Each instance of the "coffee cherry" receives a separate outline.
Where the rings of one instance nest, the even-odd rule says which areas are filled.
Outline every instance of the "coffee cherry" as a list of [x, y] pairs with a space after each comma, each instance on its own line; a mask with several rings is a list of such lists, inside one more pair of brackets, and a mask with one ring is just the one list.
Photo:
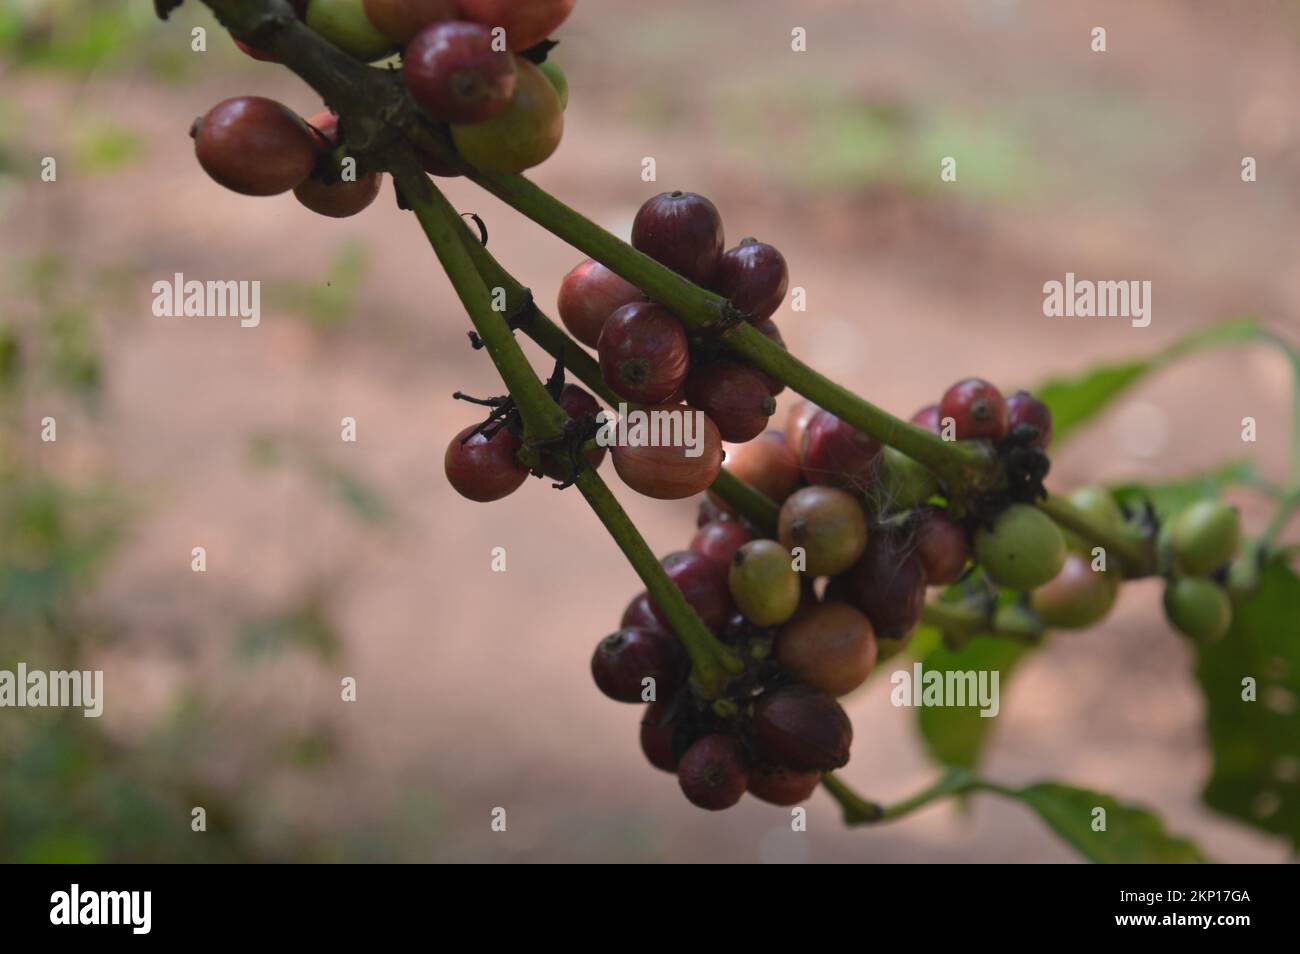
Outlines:
[[215, 181], [233, 191], [246, 195], [267, 196], [288, 191], [307, 178], [313, 169], [321, 141], [298, 116], [278, 102], [260, 97], [246, 96], [226, 100], [213, 107], [191, 130], [199, 163]]
[[1178, 514], [1171, 523], [1169, 534], [1170, 548], [1177, 566], [1184, 573], [1190, 575], [1205, 575], [1230, 561], [1240, 546], [1240, 523], [1238, 511], [1229, 505], [1213, 500], [1203, 500], [1195, 503]]
[[738, 740], [730, 736], [716, 734], [703, 737], [690, 746], [682, 757], [678, 767], [679, 783], [688, 800], [698, 807], [713, 811], [726, 809], [737, 803], [746, 791], [747, 783], [746, 761], [743, 749]]
[[635, 301], [616, 309], [605, 321], [597, 345], [602, 375], [611, 389], [628, 400], [646, 404], [657, 404], [665, 401], [684, 384], [689, 368], [689, 347], [686, 332], [678, 319], [662, 306], [647, 301]]
[[1223, 637], [1231, 626], [1232, 618], [1231, 604], [1226, 592], [1211, 580], [1200, 577], [1183, 577], [1167, 584], [1163, 599], [1165, 612], [1170, 623], [1180, 632], [1198, 641], [1213, 641]]
[[647, 592], [643, 591], [627, 605], [620, 622], [620, 628], [658, 629], [668, 633], [667, 628], [661, 623], [654, 611], [652, 603]]
[[1034, 591], [1030, 603], [1045, 626], [1068, 629], [1082, 629], [1096, 624], [1106, 617], [1115, 603], [1120, 585], [1118, 577], [1113, 573], [1093, 571], [1089, 560], [1075, 553], [1069, 553], [1060, 574], [1046, 584]]
[[642, 750], [649, 762], [655, 767], [664, 771], [676, 773], [678, 766], [678, 760], [674, 753], [677, 722], [668, 718], [666, 702], [659, 701], [649, 705], [646, 709], [640, 726], [640, 742]]
[[1047, 405], [1029, 392], [1021, 390], [1012, 394], [1006, 401], [1009, 428], [1008, 433], [1012, 432], [1020, 425], [1031, 426], [1039, 436], [1029, 445], [1042, 450], [1046, 450], [1051, 440], [1053, 428], [1051, 412]]
[[874, 528], [869, 535], [867, 546], [861, 559], [842, 577], [843, 585], [835, 589], [836, 598], [846, 600], [864, 612], [870, 620], [878, 640], [900, 640], [906, 637], [919, 622], [925, 599], [926, 577], [914, 544], [905, 532], [883, 528]]
[[236, 37], [232, 36], [232, 40], [239, 50], [254, 59], [263, 62], [279, 63], [280, 62], [274, 54], [261, 50], [246, 43]]
[[881, 457], [877, 496], [881, 512], [890, 513], [912, 509], [924, 503], [940, 491], [939, 481], [929, 469], [891, 446], [884, 446]]
[[596, 648], [591, 661], [592, 676], [601, 692], [617, 702], [641, 702], [648, 689], [653, 688], [655, 699], [668, 697], [676, 687], [681, 661], [680, 647], [675, 638], [660, 629], [623, 628], [602, 639]]
[[[1084, 486], [1069, 495], [1069, 502], [1089, 517], [1091, 522], [1105, 528], [1118, 530], [1125, 525], [1125, 518], [1113, 495], [1102, 486]], [[1062, 531], [1069, 549], [1085, 555], [1091, 555], [1092, 544], [1070, 531]]]
[[697, 284], [707, 285], [717, 270], [724, 247], [724, 234], [721, 218], [715, 206], [707, 198], [690, 192], [675, 191], [660, 194], [646, 201], [635, 216], [632, 232], [632, 244], [639, 250]]
[[955, 435], [957, 440], [980, 439], [999, 440], [1007, 434], [1009, 426], [1006, 400], [993, 385], [979, 378], [969, 378], [958, 382], [948, 389], [939, 405], [940, 420], [951, 417], [955, 423]]
[[451, 20], [457, 16], [455, 0], [363, 0], [364, 11], [371, 24], [393, 44], [402, 45], [407, 43], [427, 26], [436, 22]]
[[801, 682], [834, 697], [842, 696], [854, 690], [866, 680], [877, 661], [877, 649], [874, 631], [869, 619], [854, 607], [842, 602], [824, 602], [813, 607], [782, 628], [776, 643], [777, 660], [785, 667], [797, 675]]
[[[783, 350], [788, 350], [781, 334], [775, 322], [771, 318], [753, 323], [754, 329], [778, 346]], [[766, 384], [771, 395], [776, 396], [782, 393], [787, 388], [784, 383], [756, 368], [755, 371], [760, 374]]]
[[560, 99], [562, 109], [567, 109], [569, 94], [569, 83], [566, 75], [554, 59], [548, 58], [538, 67], [555, 89]]
[[[329, 217], [342, 218], [357, 214], [369, 206], [378, 195], [382, 184], [382, 173], [372, 172], [360, 176], [350, 182], [341, 180], [327, 184], [313, 177], [309, 177], [293, 188], [294, 195], [300, 203], [310, 210]], [[320, 133], [324, 141], [331, 147], [337, 146], [337, 116], [327, 110], [307, 119], [308, 125]]]
[[940, 409], [938, 404], [931, 404], [919, 410], [912, 417], [911, 422], [936, 434], [942, 434]]
[[564, 115], [558, 94], [543, 74], [531, 63], [516, 55], [514, 60], [517, 77], [515, 91], [505, 110], [491, 119], [471, 124], [452, 124], [451, 129], [452, 139], [461, 156], [480, 170], [510, 173], [518, 173], [542, 163], [556, 151], [563, 135]]
[[737, 308], [748, 313], [750, 321], [759, 322], [770, 318], [784, 300], [788, 284], [788, 269], [784, 258], [776, 248], [753, 238], [744, 238], [739, 245], [724, 252], [721, 257], [712, 284], [713, 290], [729, 300]]
[[829, 771], [847, 765], [852, 738], [852, 726], [846, 714], [834, 699], [809, 687], [796, 684], [765, 693], [755, 705], [752, 726], [755, 742], [764, 758], [779, 766], [798, 772]]
[[371, 62], [384, 56], [392, 49], [393, 43], [379, 31], [367, 17], [362, 0], [310, 0], [307, 11], [306, 22], [309, 27], [343, 51], [364, 62]]
[[805, 398], [799, 398], [790, 407], [787, 413], [786, 424], [784, 432], [787, 444], [798, 459], [801, 455], [803, 450], [803, 444], [807, 429], [813, 417], [823, 409]]
[[571, 269], [561, 284], [557, 301], [558, 312], [564, 325], [573, 336], [589, 347], [597, 348], [600, 333], [609, 316], [624, 305], [641, 300], [643, 296], [641, 291], [596, 260], [588, 259]]
[[[601, 412], [601, 406], [592, 395], [577, 385], [565, 384], [557, 401], [567, 414], [570, 420], [579, 421], [586, 417], [594, 417]], [[543, 473], [554, 480], [561, 481], [568, 479], [571, 475], [571, 465], [566, 455], [549, 452], [541, 453], [540, 464]], [[598, 469], [605, 457], [606, 448], [599, 446], [585, 452], [585, 459], [592, 470]]]
[[[692, 551], [676, 551], [663, 558], [661, 564], [665, 572], [706, 626], [715, 631], [721, 628], [733, 611], [733, 604], [728, 582], [728, 567]], [[652, 598], [652, 609], [662, 628], [666, 630], [670, 627], [667, 618]]]
[[800, 459], [803, 474], [808, 483], [827, 485], [860, 492], [869, 486], [877, 476], [880, 464], [882, 447], [880, 442], [827, 411], [823, 410], [812, 417], [805, 434]]
[[454, 489], [463, 496], [476, 502], [489, 502], [503, 498], [518, 489], [528, 476], [528, 471], [517, 464], [515, 456], [521, 445], [520, 440], [503, 427], [489, 439], [474, 432], [477, 425], [471, 425], [458, 433], [448, 445], [444, 458], [446, 476]]
[[992, 579], [1000, 585], [1013, 590], [1028, 591], [1047, 583], [1062, 570], [1067, 552], [1062, 534], [1050, 518], [1030, 504], [1012, 504], [997, 517], [991, 529], [980, 528], [975, 535], [975, 554], [977, 560]]
[[751, 440], [763, 431], [777, 406], [761, 373], [743, 364], [725, 359], [692, 368], [685, 381], [685, 396], [689, 403], [709, 415], [725, 441], [743, 443]]
[[[780, 504], [799, 486], [801, 475], [797, 459], [780, 432], [765, 432], [747, 443], [727, 448], [726, 470], [738, 479], [752, 486], [775, 503]], [[709, 498], [729, 512], [727, 505], [711, 494]]]
[[493, 47], [493, 36], [487, 28], [474, 23], [454, 21], [436, 23], [419, 32], [406, 48], [403, 57], [403, 77], [413, 99], [432, 118], [451, 123], [479, 123], [502, 114], [510, 103], [516, 88], [518, 76], [514, 55]]
[[[713, 481], [721, 468], [722, 456], [721, 440], [716, 427], [707, 416], [684, 405], [664, 405], [643, 409], [649, 414], [671, 414], [680, 425], [673, 428], [684, 437], [689, 419], [691, 444], [651, 446], [616, 445], [611, 449], [614, 466], [622, 481], [638, 493], [658, 499], [681, 499], [703, 492]], [[657, 434], [663, 433], [659, 426], [651, 425], [651, 430]]]
[[762, 764], [752, 769], [749, 776], [748, 793], [766, 803], [781, 806], [793, 806], [808, 800], [820, 784], [822, 773], [818, 771], [798, 772], [772, 765]]
[[959, 579], [964, 571], [970, 556], [970, 549], [964, 529], [950, 518], [945, 510], [937, 508], [925, 508], [919, 515], [913, 530], [916, 552], [928, 585], [948, 585]]
[[736, 520], [716, 520], [705, 524], [699, 528], [691, 542], [690, 549], [729, 568], [732, 558], [740, 547], [753, 539], [753, 535], [746, 525]]
[[861, 506], [853, 495], [835, 488], [815, 485], [797, 490], [783, 504], [779, 513], [778, 533], [782, 546], [792, 554], [797, 546], [805, 552], [804, 572], [811, 577], [836, 575], [852, 566], [862, 555], [867, 545], [867, 521]]
[[488, 27], [504, 28], [507, 45], [514, 51], [527, 50], [544, 40], [565, 21], [575, 6], [576, 0], [458, 0], [460, 12], [463, 17]]
[[789, 620], [798, 608], [801, 597], [801, 583], [799, 574], [791, 567], [790, 555], [777, 541], [761, 539], [745, 543], [735, 553], [730, 564], [729, 579], [730, 592], [741, 613], [751, 622], [759, 626], [776, 626]]

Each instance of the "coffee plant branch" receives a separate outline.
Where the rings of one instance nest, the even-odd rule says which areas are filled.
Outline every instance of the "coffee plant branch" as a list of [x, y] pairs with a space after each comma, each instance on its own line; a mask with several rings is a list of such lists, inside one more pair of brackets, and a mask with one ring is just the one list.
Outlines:
[[[565, 241], [606, 265], [674, 312], [690, 330], [714, 333], [750, 363], [837, 416], [928, 467], [945, 481], [952, 501], [960, 508], [969, 494], [998, 489], [1005, 480], [996, 457], [978, 442], [953, 442], [893, 416], [818, 373], [757, 332], [725, 299], [697, 286], [623, 242], [520, 175], [481, 172], [467, 166], [449, 150], [445, 138], [418, 111], [394, 71], [370, 67], [351, 58], [296, 20], [286, 0], [201, 0], [235, 36], [269, 51], [312, 86], [339, 116], [348, 147], [363, 167], [387, 169], [407, 185], [407, 199], [427, 192], [427, 180], [413, 173], [416, 146], [464, 170], [468, 177]], [[1055, 520], [1118, 557], [1131, 577], [1151, 572], [1151, 557], [1144, 547], [1099, 526], [1060, 498], [1050, 497], [1040, 505]]]

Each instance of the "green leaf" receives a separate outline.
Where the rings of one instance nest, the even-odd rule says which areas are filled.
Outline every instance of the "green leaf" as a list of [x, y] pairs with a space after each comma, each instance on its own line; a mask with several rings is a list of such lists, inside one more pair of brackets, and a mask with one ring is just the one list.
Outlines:
[[[1062, 838], [1078, 850], [1086, 858], [1097, 863], [1207, 863], [1211, 861], [1194, 842], [1168, 834], [1159, 816], [1143, 808], [1121, 803], [1107, 794], [1046, 781], [1018, 790], [999, 790], [1029, 806]], [[1105, 831], [1093, 830], [1098, 808], [1105, 809]]]
[[1161, 519], [1177, 513], [1199, 500], [1217, 498], [1227, 488], [1254, 482], [1257, 470], [1251, 460], [1242, 460], [1225, 464], [1216, 469], [1180, 481], [1164, 484], [1126, 484], [1109, 488], [1119, 503], [1134, 509], [1140, 509], [1149, 501]]
[[[1196, 675], [1206, 700], [1206, 729], [1212, 757], [1212, 772], [1202, 797], [1210, 807], [1263, 830], [1285, 836], [1296, 851], [1300, 851], [1300, 691], [1300, 579], [1280, 557], [1264, 565], [1256, 591], [1235, 605], [1233, 626], [1223, 639], [1199, 648]], [[1245, 701], [1245, 680], [1255, 680], [1255, 701]]]
[[[996, 718], [981, 716], [982, 709], [977, 699], [974, 703], [963, 706], [923, 706], [918, 709], [919, 727], [929, 754], [941, 764], [975, 768]], [[1000, 707], [1007, 678], [1020, 660], [1032, 647], [1000, 637], [975, 637], [956, 653], [939, 644], [919, 660], [923, 675], [935, 671], [943, 673], [946, 685], [948, 672], [972, 671], [976, 673], [987, 672], [988, 688], [992, 688], [993, 673], [997, 674], [997, 699]], [[891, 674], [902, 669], [910, 675], [908, 681], [896, 680], [891, 691], [891, 700], [897, 694], [899, 702], [915, 682], [915, 667], [910, 665], [893, 668]]]
[[1148, 357], [1096, 367], [1078, 376], [1052, 378], [1034, 389], [1034, 393], [1047, 404], [1053, 414], [1053, 443], [1058, 446], [1115, 400], [1152, 372], [1182, 357], [1201, 351], [1223, 346], [1262, 340], [1264, 327], [1255, 319], [1233, 319], [1195, 333], [1166, 349]]

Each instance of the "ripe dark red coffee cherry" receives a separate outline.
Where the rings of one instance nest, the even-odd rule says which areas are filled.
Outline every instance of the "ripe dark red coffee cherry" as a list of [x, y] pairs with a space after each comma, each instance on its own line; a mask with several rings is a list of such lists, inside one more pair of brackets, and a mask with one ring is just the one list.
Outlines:
[[1006, 401], [997, 388], [988, 382], [978, 378], [967, 378], [953, 385], [944, 395], [939, 406], [940, 421], [949, 417], [953, 419], [956, 439], [961, 440], [985, 439], [999, 440], [1008, 433], [1008, 414]]
[[601, 331], [610, 315], [624, 305], [641, 300], [645, 297], [638, 289], [599, 262], [589, 259], [578, 265], [567, 274], [561, 285], [557, 302], [558, 312], [564, 325], [574, 337], [589, 347], [597, 347]]
[[[740, 480], [746, 482], [778, 505], [800, 486], [801, 474], [797, 458], [780, 431], [768, 431], [748, 442], [728, 449], [725, 465], [728, 472]], [[725, 512], [731, 512], [729, 506], [711, 493], [710, 499]]]
[[675, 738], [678, 727], [676, 721], [668, 719], [668, 707], [666, 702], [661, 701], [650, 704], [646, 709], [640, 727], [640, 742], [642, 750], [651, 765], [664, 771], [676, 773], [678, 767], [678, 759], [674, 753], [675, 747]]
[[473, 433], [477, 425], [471, 425], [457, 434], [448, 445], [444, 458], [446, 476], [455, 490], [468, 499], [479, 502], [488, 502], [503, 498], [518, 489], [527, 477], [529, 473], [517, 464], [515, 456], [521, 445], [520, 440], [504, 428], [498, 431], [489, 439], [480, 434]]
[[[722, 627], [734, 609], [728, 578], [729, 567], [690, 550], [671, 553], [660, 561], [664, 571], [707, 627], [716, 631]], [[669, 629], [669, 621], [652, 599], [652, 607], [661, 628]]]
[[941, 434], [940, 408], [938, 404], [931, 404], [919, 410], [912, 417], [911, 422], [936, 434]]
[[713, 811], [726, 809], [737, 803], [746, 791], [747, 775], [744, 751], [738, 740], [730, 736], [717, 734], [706, 736], [696, 741], [683, 755], [678, 766], [678, 777], [681, 788], [688, 800], [698, 807]]
[[748, 789], [749, 793], [760, 800], [779, 806], [794, 806], [809, 799], [820, 783], [822, 773], [818, 771], [798, 772], [772, 765], [761, 764], [750, 770]]
[[863, 611], [870, 619], [878, 639], [900, 640], [913, 630], [919, 621], [924, 604], [926, 581], [925, 572], [917, 555], [915, 543], [903, 532], [875, 528], [871, 533], [863, 557], [845, 574], [843, 590], [836, 592]]
[[628, 604], [621, 618], [620, 627], [625, 628], [657, 629], [668, 632], [655, 613], [647, 591], [643, 591]]
[[465, 18], [488, 27], [504, 28], [507, 45], [514, 51], [525, 51], [546, 39], [565, 21], [575, 6], [576, 0], [458, 0], [460, 14]]
[[675, 191], [660, 194], [646, 201], [635, 216], [632, 232], [632, 244], [639, 250], [695, 283], [707, 286], [718, 269], [724, 246], [724, 233], [721, 217], [713, 203], [702, 196], [689, 192]]
[[[783, 350], [788, 350], [779, 329], [772, 318], [754, 323], [754, 328]], [[763, 372], [756, 370], [762, 377], [767, 385], [770, 393], [774, 396], [781, 394], [787, 387], [784, 383]]]
[[690, 549], [695, 552], [728, 567], [736, 551], [744, 544], [753, 539], [753, 534], [746, 525], [736, 520], [715, 520], [700, 527], [691, 542]]
[[917, 556], [921, 564], [928, 585], [948, 585], [958, 580], [964, 571], [970, 556], [970, 548], [964, 529], [949, 518], [946, 512], [938, 508], [925, 508], [916, 519], [913, 532]]
[[689, 368], [689, 347], [686, 333], [679, 320], [662, 306], [650, 302], [638, 301], [623, 305], [607, 318], [598, 341], [598, 353], [602, 375], [610, 388], [629, 401], [645, 404], [657, 404], [667, 401], [685, 382]]
[[321, 142], [303, 120], [282, 104], [262, 97], [246, 96], [226, 100], [216, 105], [192, 127], [196, 156], [204, 170], [218, 183], [240, 194], [263, 196], [279, 194], [292, 189], [311, 174]]
[[449, 123], [479, 123], [504, 113], [515, 91], [518, 77], [514, 56], [507, 51], [494, 49], [492, 32], [485, 26], [462, 21], [437, 22], [418, 33], [407, 46], [403, 58], [403, 76], [414, 100], [431, 117]]
[[755, 742], [765, 760], [797, 772], [821, 772], [833, 770], [847, 764], [852, 740], [852, 726], [845, 712], [834, 699], [809, 687], [796, 684], [765, 693], [755, 705], [752, 726]]
[[776, 248], [753, 238], [744, 238], [739, 245], [723, 252], [711, 285], [714, 291], [731, 301], [734, 306], [750, 314], [750, 321], [758, 322], [771, 318], [784, 299], [788, 285], [788, 271], [785, 259]]
[[776, 403], [762, 374], [747, 366], [734, 361], [723, 359], [692, 368], [686, 379], [684, 396], [691, 405], [707, 413], [714, 422], [725, 441], [743, 443], [751, 440], [763, 431], [776, 408]]
[[800, 458], [803, 475], [809, 483], [827, 485], [861, 492], [875, 479], [878, 473], [883, 448], [880, 442], [827, 411], [822, 410], [812, 417], [805, 432]]
[[714, 423], [704, 413], [683, 405], [663, 405], [644, 409], [653, 421], [658, 413], [671, 414], [684, 438], [690, 426], [690, 444], [684, 441], [658, 445], [615, 444], [611, 454], [616, 471], [627, 485], [641, 494], [658, 499], [682, 499], [702, 492], [713, 482], [721, 468], [722, 456], [721, 438]]
[[[311, 175], [293, 188], [295, 198], [305, 207], [319, 214], [336, 218], [342, 218], [357, 214], [369, 206], [378, 195], [382, 184], [382, 173], [370, 172], [359, 176], [351, 181], [338, 180], [327, 184]], [[325, 147], [337, 146], [338, 117], [328, 110], [307, 119], [308, 125], [320, 133]]]
[[645, 681], [652, 678], [655, 699], [666, 698], [675, 690], [681, 659], [679, 645], [674, 637], [658, 629], [623, 628], [605, 637], [597, 646], [591, 661], [592, 677], [601, 691], [616, 702], [641, 702], [649, 687]]
[[1029, 445], [1045, 451], [1050, 444], [1053, 428], [1051, 411], [1042, 401], [1029, 392], [1021, 390], [1012, 394], [1006, 401], [1009, 427], [1009, 433], [1014, 431], [1018, 426], [1025, 425], [1034, 429], [1039, 436]]
[[455, 0], [363, 0], [363, 7], [367, 18], [375, 28], [394, 44], [405, 44], [426, 27], [436, 22], [454, 19], [457, 15]]
[[[570, 419], [577, 421], [589, 416], [593, 418], [603, 409], [592, 395], [578, 385], [566, 384], [563, 388], [557, 402], [565, 411]], [[544, 452], [541, 456], [541, 469], [545, 475], [555, 480], [564, 480], [569, 477], [571, 468], [569, 462], [558, 454]], [[588, 465], [594, 470], [599, 468], [606, 454], [606, 447], [596, 447], [586, 452], [585, 457]]]

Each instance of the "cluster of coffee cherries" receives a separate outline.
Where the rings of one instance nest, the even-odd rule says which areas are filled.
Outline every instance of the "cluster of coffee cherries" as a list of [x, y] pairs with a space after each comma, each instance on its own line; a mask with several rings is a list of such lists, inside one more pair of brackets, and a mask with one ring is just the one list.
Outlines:
[[[742, 445], [764, 432], [784, 386], [729, 353], [711, 336], [690, 336], [678, 317], [601, 263], [588, 259], [571, 270], [562, 281], [557, 304], [562, 322], [577, 340], [597, 351], [603, 382], [631, 408], [692, 422], [694, 441], [625, 441], [609, 447], [615, 470], [624, 483], [641, 494], [659, 499], [683, 499], [704, 492], [718, 475], [724, 457], [723, 440]], [[675, 191], [654, 196], [642, 205], [633, 222], [632, 245], [690, 280], [727, 298], [764, 336], [785, 347], [772, 316], [784, 299], [788, 284], [787, 263], [776, 247], [748, 238], [726, 249], [722, 219], [713, 202], [695, 193]], [[476, 502], [499, 499], [520, 487], [530, 472], [520, 453], [522, 441], [517, 419], [499, 414], [459, 432], [446, 449], [445, 470], [453, 488]], [[576, 435], [592, 437], [601, 408], [593, 396], [578, 385], [566, 384], [556, 395]], [[599, 467], [606, 448], [589, 446], [580, 462], [560, 448], [543, 449], [536, 473], [567, 481], [577, 466]]]
[[[545, 161], [560, 144], [569, 89], [563, 71], [547, 54], [550, 33], [566, 19], [577, 0], [291, 0], [294, 10], [307, 26], [359, 61], [372, 62], [400, 52], [402, 77], [413, 100], [433, 124], [443, 127], [459, 155], [480, 170], [519, 172]], [[354, 215], [369, 206], [380, 192], [381, 172], [359, 171], [342, 163], [338, 117], [327, 110], [304, 120], [283, 104], [263, 97], [241, 96], [218, 103], [190, 129], [201, 166], [220, 185], [242, 194], [268, 197], [292, 190], [299, 202], [316, 213], [336, 218]], [[431, 154], [424, 155], [425, 170], [439, 176], [458, 176], [457, 168]], [[235, 40], [254, 59], [273, 60], [272, 55]]]
[[[701, 701], [688, 684], [685, 658], [660, 609], [646, 592], [632, 599], [616, 631], [599, 642], [592, 660], [593, 677], [601, 691], [620, 702], [649, 702], [641, 728], [642, 749], [652, 765], [676, 773], [685, 796], [695, 805], [714, 810], [734, 805], [746, 791], [764, 801], [787, 806], [808, 798], [824, 773], [846, 764], [853, 730], [837, 699], [859, 687], [878, 662], [902, 650], [919, 622], [928, 586], [952, 585], [966, 573], [973, 553], [1011, 584], [1048, 581], [1063, 567], [1065, 540], [1049, 520], [1044, 541], [1035, 507], [1013, 503], [989, 522], [953, 519], [940, 503], [943, 488], [927, 469], [802, 398], [789, 409], [784, 431], [767, 430], [729, 452], [726, 469], [780, 505], [775, 538], [766, 537], [712, 493], [703, 503], [691, 548], [663, 558], [663, 569], [706, 625], [743, 660], [745, 668], [719, 701]], [[1050, 439], [1051, 417], [1043, 403], [1023, 391], [1005, 400], [991, 384], [973, 379], [954, 384], [940, 403], [917, 412], [915, 421], [962, 440], [986, 440], [1007, 451], [1023, 445], [1041, 451]]]

